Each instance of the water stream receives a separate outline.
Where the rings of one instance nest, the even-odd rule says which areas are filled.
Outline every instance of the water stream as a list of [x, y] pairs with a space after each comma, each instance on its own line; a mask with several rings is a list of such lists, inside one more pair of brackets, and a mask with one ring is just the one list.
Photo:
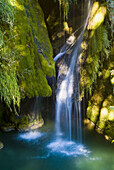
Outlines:
[[[87, 0], [82, 3], [83, 10], [83, 16], [84, 14], [83, 20], [80, 27], [67, 39], [66, 43], [61, 49], [59, 54], [54, 58], [56, 63], [61, 56], [62, 56], [69, 51], [70, 51], [69, 55], [64, 56], [70, 59], [67, 61], [71, 64], [64, 63], [64, 64], [62, 63], [60, 68], [58, 72], [57, 84], [56, 105], [56, 129], [57, 141], [55, 141], [56, 145], [66, 139], [70, 142], [72, 147], [72, 130], [73, 132], [72, 121], [74, 121], [75, 127], [74, 125], [74, 129], [76, 129], [76, 133], [75, 133], [77, 140], [78, 143], [82, 143], [82, 133], [81, 108], [80, 97], [79, 78], [79, 73], [77, 73], [78, 57], [81, 51], [80, 47], [83, 39], [83, 34], [87, 25], [87, 23], [89, 15], [91, 9], [92, 1], [88, 0]], [[62, 136], [65, 132], [66, 135], [63, 140]], [[61, 78], [61, 74], [65, 75], [63, 79]], [[78, 37], [75, 36], [78, 31]], [[68, 65], [65, 68], [65, 64]], [[65, 141], [64, 143], [66, 145], [67, 145]], [[74, 99], [74, 103], [73, 105], [73, 101]], [[86, 10], [84, 9], [87, 8]], [[69, 142], [68, 145], [69, 147]]]
[[[83, 10], [83, 16], [81, 19], [80, 25], [74, 32], [66, 41], [64, 45], [61, 49], [59, 54], [53, 59], [57, 62], [63, 56], [63, 61], [59, 69], [58, 73], [57, 84], [56, 103], [56, 107], [55, 112], [56, 112], [55, 121], [50, 119], [45, 120], [45, 124], [42, 128], [28, 132], [10, 132], [8, 133], [0, 132], [0, 136], [5, 147], [0, 151], [0, 170], [86, 170], [113, 170], [114, 168], [114, 146], [104, 139], [104, 137], [96, 132], [95, 131], [86, 129], [86, 127], [82, 127], [81, 113], [80, 90], [79, 83], [78, 61], [78, 57], [81, 51], [80, 45], [83, 39], [83, 34], [86, 27], [92, 3], [92, 0], [83, 0], [81, 7], [82, 12]], [[45, 106], [43, 109], [44, 104], [43, 102], [42, 112], [46, 114], [52, 114], [52, 109], [51, 107], [52, 103], [48, 104], [49, 111], [48, 109], [47, 111]], [[37, 97], [34, 109], [38, 112], [37, 108], [40, 108], [42, 104]]]

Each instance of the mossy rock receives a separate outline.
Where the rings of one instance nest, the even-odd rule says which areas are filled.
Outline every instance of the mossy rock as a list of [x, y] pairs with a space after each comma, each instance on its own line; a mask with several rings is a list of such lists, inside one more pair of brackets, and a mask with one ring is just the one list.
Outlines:
[[[113, 38], [109, 36], [110, 27], [108, 25], [109, 19], [108, 21], [107, 15], [105, 18], [106, 12], [106, 8], [104, 4], [100, 4], [100, 2], [94, 2], [93, 8], [91, 12], [87, 28], [89, 30], [88, 32], [88, 36], [89, 38], [87, 50], [83, 51], [86, 55], [87, 56], [83, 55], [83, 59], [84, 61], [81, 65], [81, 74], [82, 78], [80, 82], [80, 86], [83, 90], [84, 87], [89, 93], [88, 99], [87, 114], [86, 114], [88, 119], [93, 122], [95, 126], [94, 128], [99, 132], [103, 134], [104, 134], [105, 138], [111, 141], [112, 140], [114, 139], [114, 112], [113, 108], [114, 104], [113, 87], [112, 79], [113, 75], [112, 76], [113, 64], [113, 55], [111, 51], [112, 39]], [[96, 23], [94, 22], [95, 18], [99, 15], [99, 16], [102, 15], [102, 19]], [[84, 80], [88, 78], [90, 80], [88, 84], [86, 84]], [[86, 69], [86, 72], [82, 71]], [[85, 56], [85, 61], [84, 59]], [[98, 64], [101, 63], [100, 65]]]
[[114, 139], [114, 121], [107, 121], [106, 124], [105, 129], [105, 133], [113, 139]]
[[43, 119], [38, 120], [40, 119], [37, 120], [36, 118], [33, 122], [29, 122], [28, 124], [20, 123], [17, 128], [17, 130], [21, 131], [25, 131], [32, 130], [42, 127], [44, 124], [44, 123]]
[[7, 132], [14, 131], [15, 129], [15, 124], [9, 123], [7, 123], [3, 122], [2, 126], [0, 128], [2, 131]]
[[19, 65], [18, 70], [21, 75], [20, 80], [20, 84], [23, 89], [23, 91], [27, 96], [32, 97], [41, 95], [42, 96], [50, 96], [51, 94], [51, 89], [48, 85], [46, 78], [46, 75], [50, 77], [54, 75], [54, 66], [55, 68], [53, 57], [52, 59], [53, 54], [52, 47], [49, 39], [47, 30], [46, 25], [44, 19], [44, 15], [42, 10], [37, 0], [33, 0], [32, 2], [27, 0], [23, 1], [22, 0], [18, 0], [18, 3], [21, 4], [23, 10], [18, 10], [18, 6], [14, 6], [17, 7], [15, 18], [16, 22], [14, 31], [19, 35], [15, 38], [16, 46], [14, 46], [21, 56], [21, 58], [19, 55]]
[[1, 130], [6, 131], [4, 132], [8, 132], [14, 130], [25, 131], [29, 130], [36, 129], [43, 126], [44, 125], [44, 121], [41, 116], [42, 115], [37, 115], [37, 116], [33, 114], [34, 115], [29, 115], [30, 114], [26, 115], [19, 115], [21, 116], [10, 115], [9, 121], [10, 123], [3, 122], [1, 126]]
[[[1, 99], [5, 101], [10, 108], [13, 100], [13, 106], [17, 105], [19, 108], [21, 98], [28, 96], [29, 98], [33, 97], [44, 96], [50, 96], [52, 92], [51, 87], [48, 85], [47, 78], [53, 76], [55, 73], [55, 64], [53, 58], [53, 52], [46, 25], [43, 12], [39, 4], [38, 0], [7, 0], [3, 6], [8, 6], [6, 11], [6, 15], [5, 17], [7, 21], [10, 17], [10, 15], [14, 17], [11, 29], [9, 24], [4, 25], [2, 32], [3, 34], [3, 43], [5, 47], [1, 47], [1, 55], [8, 60], [5, 64], [4, 69], [2, 69], [0, 77], [2, 78], [1, 82], [0, 87], [3, 87], [1, 93]], [[11, 7], [12, 11], [8, 11]], [[5, 63], [3, 61], [1, 65]], [[2, 21], [0, 23], [2, 26]], [[0, 6], [0, 10], [2, 10], [1, 8]], [[2, 52], [5, 51], [5, 53]]]
[[0, 142], [0, 148], [1, 150], [4, 146], [2, 142]]

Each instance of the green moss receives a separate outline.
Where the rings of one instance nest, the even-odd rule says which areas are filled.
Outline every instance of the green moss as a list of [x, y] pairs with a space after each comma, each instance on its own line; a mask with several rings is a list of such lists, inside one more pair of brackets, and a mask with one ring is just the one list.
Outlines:
[[99, 114], [99, 107], [91, 104], [90, 102], [89, 105], [87, 109], [87, 116], [92, 122], [96, 123], [97, 117]]
[[113, 140], [114, 136], [114, 121], [107, 121], [107, 123], [105, 127], [105, 133], [109, 135], [111, 137], [112, 137]]
[[[1, 99], [3, 99], [7, 104], [10, 108], [13, 100], [13, 105], [20, 105], [20, 99], [25, 96], [31, 97], [36, 96], [51, 96], [51, 89], [47, 81], [46, 77], [52, 77], [55, 73], [55, 66], [54, 61], [52, 57], [53, 53], [46, 26], [44, 19], [44, 15], [42, 10], [37, 0], [29, 1], [31, 0], [11, 0], [5, 1], [5, 5], [3, 0], [3, 6], [8, 7], [9, 12], [7, 9], [5, 17], [2, 13], [3, 21], [1, 21], [0, 24], [2, 27], [2, 31], [0, 28], [0, 51], [2, 58], [0, 56], [0, 75], [1, 73], [0, 79]], [[4, 23], [4, 16], [6, 19]], [[17, 109], [14, 107], [15, 111]], [[10, 14], [12, 17], [11, 19]]]
[[[109, 20], [106, 15], [105, 22], [103, 22], [106, 13], [105, 12], [106, 9], [104, 7], [103, 11], [99, 11], [102, 9], [103, 5], [95, 1], [93, 10], [91, 13], [87, 29], [89, 29], [88, 34], [88, 40], [87, 49], [81, 48], [83, 49], [83, 53], [82, 57], [84, 62], [80, 62], [80, 74], [81, 76], [80, 81], [80, 85], [82, 92], [81, 94], [84, 94], [83, 91], [85, 88], [87, 92], [89, 91], [87, 113], [87, 118], [91, 120], [95, 125], [95, 128], [99, 128], [105, 134], [110, 138], [110, 136], [112, 140], [114, 137], [114, 111], [110, 109], [112, 108], [114, 103], [113, 92], [113, 82], [111, 85], [111, 81], [113, 77], [113, 55], [111, 52], [112, 38], [110, 32], [111, 30], [109, 24], [108, 25]], [[104, 11], [102, 20], [95, 23], [95, 21], [96, 15], [100, 14]], [[87, 42], [87, 37], [83, 40]], [[86, 33], [87, 35], [87, 31], [86, 29]]]
[[[31, 97], [40, 95], [43, 96], [47, 96], [51, 94], [51, 90], [47, 83], [46, 76], [52, 76], [54, 73], [54, 62], [52, 58], [52, 49], [51, 44], [49, 40], [47, 31], [46, 26], [44, 20], [44, 16], [42, 11], [38, 3], [38, 1], [31, 2], [25, 1], [26, 6], [23, 12], [20, 13], [20, 10], [18, 15], [18, 12], [16, 20], [20, 23], [16, 25], [17, 27], [16, 29], [19, 34], [19, 40], [17, 40], [22, 42], [20, 44], [24, 46], [24, 51], [23, 48], [21, 52], [19, 49], [21, 56], [21, 58], [19, 58], [20, 62], [19, 68], [19, 72], [23, 74], [23, 78], [20, 77], [22, 87], [23, 87], [25, 92], [27, 96]], [[23, 21], [23, 16], [25, 16]]]

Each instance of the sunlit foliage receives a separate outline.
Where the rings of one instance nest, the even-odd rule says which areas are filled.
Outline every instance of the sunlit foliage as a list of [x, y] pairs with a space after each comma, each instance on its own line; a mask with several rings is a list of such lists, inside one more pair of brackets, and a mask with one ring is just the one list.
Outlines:
[[[8, 0], [4, 0], [0, 1], [0, 19], [1, 17], [0, 23], [1, 27], [0, 28], [0, 96], [2, 101], [6, 101], [5, 102], [12, 111], [11, 107], [12, 103], [13, 105], [16, 113], [15, 105], [17, 105], [19, 108], [20, 102], [20, 94], [19, 90], [18, 81], [16, 73], [17, 60], [16, 59], [16, 51], [12, 48], [10, 43], [9, 42], [14, 38], [13, 29], [15, 19], [14, 14], [14, 8], [10, 5]], [[5, 28], [7, 29], [4, 29]]]
[[2, 101], [6, 103], [8, 107], [12, 110], [12, 107], [16, 111], [16, 106], [20, 107], [20, 102], [21, 98], [26, 96], [31, 97], [42, 95], [43, 96], [47, 96], [51, 95], [51, 89], [47, 81], [46, 76], [50, 76], [54, 75], [54, 62], [52, 56], [53, 55], [52, 48], [48, 35], [46, 25], [44, 21], [44, 15], [39, 4], [37, 0], [33, 0], [33, 6], [30, 0], [1, 0], [0, 3], [0, 96]]

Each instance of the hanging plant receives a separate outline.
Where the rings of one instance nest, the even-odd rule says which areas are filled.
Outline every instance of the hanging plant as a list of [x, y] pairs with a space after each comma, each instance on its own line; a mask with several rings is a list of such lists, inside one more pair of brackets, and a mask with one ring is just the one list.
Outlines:
[[69, 6], [71, 3], [77, 3], [77, 0], [58, 0], [59, 2], [60, 8], [62, 6], [64, 14], [64, 20], [66, 18], [67, 19], [68, 18]]

